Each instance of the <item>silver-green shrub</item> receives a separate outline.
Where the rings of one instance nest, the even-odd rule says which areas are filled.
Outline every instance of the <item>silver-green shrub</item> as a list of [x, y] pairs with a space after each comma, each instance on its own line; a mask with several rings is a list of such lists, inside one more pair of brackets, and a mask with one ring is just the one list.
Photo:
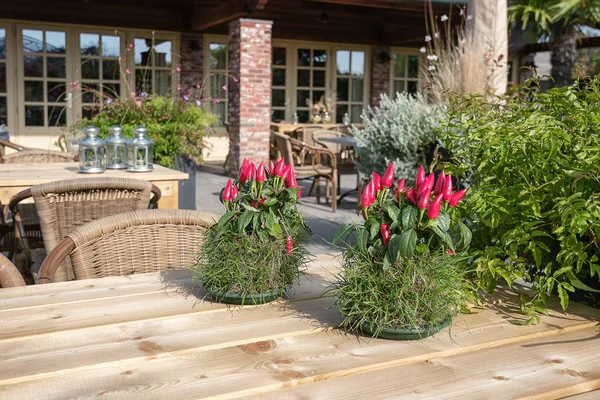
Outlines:
[[351, 132], [358, 141], [357, 151], [359, 160], [358, 169], [360, 175], [364, 178], [371, 175], [373, 171], [383, 174], [389, 161], [393, 163], [396, 177], [403, 176], [407, 178], [416, 176], [419, 165], [425, 163], [427, 152], [436, 139], [435, 132], [445, 114], [439, 106], [428, 104], [422, 95], [412, 95], [404, 93], [398, 93], [395, 99], [391, 99], [386, 95], [382, 93], [379, 107], [372, 108], [368, 106], [361, 116], [363, 124], [362, 130], [352, 126]]

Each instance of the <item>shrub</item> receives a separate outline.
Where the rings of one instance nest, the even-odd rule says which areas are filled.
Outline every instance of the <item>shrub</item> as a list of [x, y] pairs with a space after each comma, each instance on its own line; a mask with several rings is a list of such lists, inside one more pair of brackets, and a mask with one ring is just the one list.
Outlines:
[[435, 133], [444, 114], [439, 107], [427, 104], [424, 98], [419, 95], [414, 96], [404, 93], [398, 93], [396, 99], [391, 99], [385, 95], [381, 95], [380, 107], [368, 108], [362, 113], [363, 129], [352, 127], [352, 133], [357, 138], [359, 162], [358, 170], [362, 178], [366, 178], [374, 171], [380, 174], [384, 172], [389, 161], [393, 163], [396, 175], [411, 177], [415, 176], [419, 165], [424, 164], [430, 147], [435, 143]]
[[171, 168], [177, 155], [181, 154], [193, 160], [198, 164], [202, 162], [202, 149], [206, 146], [204, 139], [213, 125], [217, 122], [217, 117], [205, 109], [192, 102], [187, 102], [182, 99], [155, 95], [139, 99], [116, 99], [104, 105], [100, 112], [90, 119], [84, 118], [72, 127], [70, 131], [78, 131], [89, 125], [99, 127], [102, 138], [108, 136], [109, 127], [113, 125], [120, 125], [123, 129], [125, 137], [132, 137], [134, 127], [141, 125], [148, 129], [149, 135], [155, 144], [154, 151], [155, 163]]
[[[493, 105], [476, 96], [455, 95], [452, 99], [448, 122], [441, 131], [441, 136], [453, 157], [453, 164], [447, 166], [453, 173], [462, 175], [472, 191], [464, 207], [475, 217], [472, 222], [474, 232], [472, 248], [480, 284], [492, 291], [500, 280], [512, 285], [518, 278], [533, 283], [536, 293], [527, 305], [529, 311], [544, 304], [551, 293], [558, 293], [563, 309], [568, 307], [569, 293], [577, 290], [592, 291], [600, 288], [600, 166], [599, 138], [600, 124], [600, 77], [581, 84], [537, 93], [537, 80], [529, 81]], [[536, 320], [534, 312], [528, 322]]]

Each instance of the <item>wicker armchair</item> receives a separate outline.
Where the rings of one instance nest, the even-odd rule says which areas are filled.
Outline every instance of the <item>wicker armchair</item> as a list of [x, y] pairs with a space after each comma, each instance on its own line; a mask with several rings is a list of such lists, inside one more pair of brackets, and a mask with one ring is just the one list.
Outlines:
[[[331, 195], [332, 211], [336, 213], [337, 205], [337, 199], [335, 194], [337, 187], [337, 163], [335, 154], [327, 149], [310, 146], [298, 140], [289, 137], [288, 135], [273, 131], [271, 131], [278, 149], [287, 164], [293, 164], [296, 175], [298, 179], [302, 179], [313, 178], [313, 183], [317, 188], [316, 195], [318, 203], [320, 200], [320, 179], [323, 178], [327, 181], [326, 188], [328, 188], [330, 182], [332, 190]], [[326, 201], [329, 202], [330, 193], [326, 189]], [[321, 160], [327, 160], [325, 165]], [[306, 161], [309, 160], [310, 164]]]
[[23, 149], [22, 151], [18, 151], [13, 153], [4, 155], [0, 158], [0, 162], [5, 163], [44, 163], [67, 162], [72, 162], [77, 160], [77, 154], [53, 150], [31, 149]]
[[65, 260], [69, 260], [73, 268], [74, 276], [76, 280], [112, 276], [120, 276], [133, 274], [186, 268], [194, 263], [196, 254], [201, 244], [204, 230], [218, 221], [219, 216], [212, 214], [188, 210], [146, 210], [126, 213], [103, 218], [76, 228], [63, 239], [48, 256], [42, 265], [38, 283], [49, 283], [54, 281], [56, 271]]
[[[337, 143], [322, 141], [323, 138], [336, 138], [348, 136], [339, 131], [329, 130], [317, 130], [312, 133], [315, 146], [327, 149], [335, 154], [337, 163], [338, 183], [340, 182], [340, 175], [357, 175], [354, 153], [354, 149], [349, 149]], [[326, 164], [327, 160], [322, 161]], [[338, 193], [340, 188], [338, 184]]]
[[0, 287], [5, 288], [10, 287], [21, 286], [25, 286], [25, 282], [19, 271], [14, 264], [13, 264], [4, 256], [0, 253]]
[[[108, 216], [129, 211], [141, 210], [155, 207], [161, 196], [160, 189], [151, 183], [143, 180], [123, 178], [98, 177], [59, 181], [36, 185], [17, 194], [12, 198], [9, 207], [13, 214], [15, 226], [15, 234], [27, 258], [28, 268], [31, 264], [30, 248], [28, 240], [31, 233], [26, 230], [20, 210], [20, 203], [27, 198], [33, 197], [39, 218], [41, 232], [45, 249], [48, 253], [73, 229], [88, 222]], [[57, 273], [56, 280], [69, 280], [74, 278], [68, 262]]]

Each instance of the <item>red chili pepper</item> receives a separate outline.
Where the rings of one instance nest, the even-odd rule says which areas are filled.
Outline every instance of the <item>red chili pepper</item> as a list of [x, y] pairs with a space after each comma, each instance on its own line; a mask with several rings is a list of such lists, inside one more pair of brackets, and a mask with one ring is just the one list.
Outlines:
[[275, 167], [274, 171], [274, 175], [277, 176], [282, 177], [283, 175], [282, 176], [285, 167], [285, 163], [283, 159], [279, 159]]
[[418, 207], [421, 209], [425, 209], [428, 207], [430, 200], [430, 195], [431, 193], [429, 189], [425, 187], [424, 190], [420, 191], [418, 194]]
[[241, 166], [240, 167], [238, 175], [238, 177], [242, 175], [243, 171], [245, 171], [246, 168], [249, 162], [245, 157], [244, 159]]
[[289, 255], [292, 255], [293, 249], [293, 247], [292, 236], [287, 236], [286, 241], [286, 245], [287, 251]]
[[293, 166], [290, 165], [290, 170], [289, 170], [285, 179], [286, 186], [289, 188], [292, 188], [298, 186], [298, 184], [295, 176], [295, 172]]
[[265, 169], [264, 164], [265, 163], [261, 162], [258, 167], [256, 173], [256, 181], [260, 183], [264, 182], [265, 178]]
[[452, 196], [452, 175], [450, 174], [448, 175], [447, 175], [444, 182], [443, 193], [444, 200], [449, 201], [451, 201], [450, 200]]
[[389, 161], [388, 165], [386, 173], [385, 173], [381, 179], [381, 185], [384, 187], [389, 188], [393, 185], [394, 179], [394, 169], [393, 164]]
[[293, 166], [290, 164], [285, 167], [281, 175], [281, 176], [287, 183], [288, 176], [292, 170]]
[[432, 173], [426, 178], [425, 182], [425, 186], [431, 191], [433, 190], [435, 180], [435, 176], [434, 173]]
[[438, 194], [434, 200], [429, 208], [428, 213], [428, 217], [431, 219], [436, 219], [439, 215], [441, 209], [441, 205], [443, 200], [443, 195], [439, 194]]
[[450, 256], [454, 256], [454, 252], [450, 249], [448, 249], [447, 252]]
[[251, 168], [255, 165], [251, 164], [253, 163], [247, 162], [243, 170], [239, 176], [239, 180], [242, 184], [246, 182], [250, 177], [251, 172]]
[[415, 193], [414, 189], [407, 189], [406, 192], [406, 197], [412, 204], [416, 206], [417, 205], [417, 201], [415, 197]]
[[400, 192], [405, 192], [405, 179], [406, 178], [402, 177], [399, 182], [397, 187], [397, 191]]
[[302, 194], [302, 187], [299, 187], [297, 195], [298, 200], [301, 196]]
[[363, 190], [361, 202], [362, 207], [365, 208], [369, 207], [372, 203], [371, 202], [371, 196], [370, 192], [371, 188], [371, 182], [368, 182], [370, 183], [366, 185]]
[[255, 180], [257, 172], [257, 171], [256, 167], [254, 163], [249, 163], [249, 170], [248, 179], [252, 181], [253, 180]]
[[264, 203], [266, 199], [265, 198], [261, 198], [258, 203], [259, 206], [263, 204]]
[[375, 172], [373, 172], [373, 176], [372, 181], [374, 184], [375, 193], [376, 193], [381, 190], [381, 179], [380, 175]]
[[234, 187], [233, 185], [232, 190], [231, 200], [234, 201], [236, 200], [238, 193], [238, 189], [235, 185]]
[[271, 159], [269, 162], [269, 168], [268, 172], [270, 176], [273, 176], [274, 174], [275, 169], [275, 165], [273, 161]]
[[445, 178], [446, 178], [445, 171], [442, 171], [442, 173], [438, 179], [435, 185], [435, 194], [437, 195], [444, 192], [443, 191]]
[[381, 224], [380, 227], [380, 229], [385, 247], [388, 247], [388, 245], [391, 234], [389, 227], [387, 224]]
[[223, 201], [230, 201], [232, 196], [232, 180], [230, 179], [229, 178], [223, 192]]
[[452, 207], [456, 207], [456, 206], [461, 199], [463, 198], [466, 193], [468, 189], [463, 189], [457, 192], [452, 195], [450, 200], [449, 201], [449, 205]]
[[424, 168], [421, 164], [420, 166], [417, 174], [416, 181], [415, 190], [417, 190], [418, 192], [419, 189], [425, 181], [426, 176]]

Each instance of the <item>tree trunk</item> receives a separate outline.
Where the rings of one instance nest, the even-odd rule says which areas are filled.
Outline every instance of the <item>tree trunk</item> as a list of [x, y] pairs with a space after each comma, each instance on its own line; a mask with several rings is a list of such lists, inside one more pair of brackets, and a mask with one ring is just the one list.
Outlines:
[[551, 48], [552, 51], [551, 58], [552, 67], [551, 74], [555, 82], [555, 86], [559, 87], [571, 84], [572, 76], [572, 70], [574, 66], [576, 58], [577, 42], [577, 30], [573, 24], [568, 24], [565, 26], [557, 27], [553, 35], [553, 40]]

